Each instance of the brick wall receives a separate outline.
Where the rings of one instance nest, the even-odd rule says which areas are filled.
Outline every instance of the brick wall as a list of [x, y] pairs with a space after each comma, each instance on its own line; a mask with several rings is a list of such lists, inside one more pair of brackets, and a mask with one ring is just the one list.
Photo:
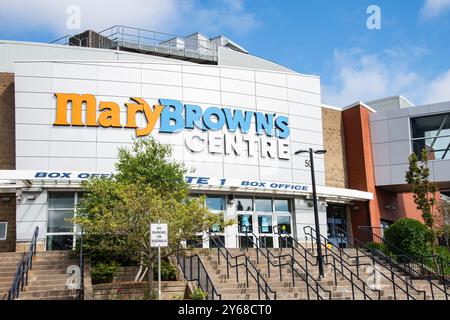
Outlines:
[[[370, 118], [371, 111], [361, 105], [355, 105], [354, 107], [347, 109], [343, 112], [344, 136], [346, 148], [346, 153], [348, 176], [348, 188], [353, 189], [370, 192], [374, 195], [374, 199], [366, 203], [356, 203], [355, 209], [352, 213], [352, 224], [355, 237], [364, 241], [367, 236], [367, 234], [358, 230], [358, 226], [365, 226], [380, 227], [380, 215], [378, 201], [376, 193], [372, 144], [371, 138], [369, 116]], [[380, 232], [376, 228], [375, 233]]]
[[322, 108], [324, 147], [327, 151], [325, 155], [325, 180], [326, 186], [330, 187], [347, 188], [347, 170], [345, 156], [345, 145], [343, 127], [342, 112], [340, 111], [324, 108]]
[[8, 222], [7, 231], [7, 240], [0, 240], [0, 252], [11, 252], [15, 251], [16, 247], [16, 200], [15, 193], [2, 193], [0, 196], [0, 222]]
[[15, 169], [15, 111], [14, 88], [14, 74], [10, 73], [0, 73], [0, 150], [0, 169]]
[[[0, 170], [15, 169], [15, 111], [14, 88], [14, 75], [11, 73], [0, 73], [0, 159]], [[16, 200], [15, 193], [0, 193], [0, 222], [8, 221], [7, 238], [5, 241], [0, 240], [0, 252], [4, 252], [15, 251], [16, 241]]]

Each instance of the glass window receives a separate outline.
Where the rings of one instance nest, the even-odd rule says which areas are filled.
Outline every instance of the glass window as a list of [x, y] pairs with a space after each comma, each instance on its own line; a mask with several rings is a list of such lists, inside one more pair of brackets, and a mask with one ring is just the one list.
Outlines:
[[417, 138], [434, 137], [438, 135], [450, 135], [450, 113], [448, 114], [443, 114], [421, 117], [411, 119], [412, 131], [412, 137]]
[[210, 238], [209, 243], [209, 247], [211, 248], [224, 247], [225, 239], [225, 237], [223, 236], [216, 236], [218, 237], [214, 237], [214, 240]]
[[47, 237], [47, 243], [46, 248], [48, 251], [55, 250], [71, 250], [73, 246], [73, 235], [50, 235], [48, 236]]
[[272, 233], [272, 216], [270, 215], [260, 215], [262, 216], [258, 216], [258, 220], [259, 232], [262, 233]]
[[264, 236], [260, 238], [260, 240], [263, 246], [267, 248], [273, 248], [273, 237], [269, 236]]
[[6, 240], [7, 234], [7, 222], [0, 222], [0, 240]]
[[411, 119], [412, 145], [413, 152], [421, 158], [421, 154], [423, 149], [427, 150], [428, 154], [428, 160], [433, 160], [450, 159], [450, 113], [444, 114], [421, 117]]
[[271, 212], [273, 211], [272, 204], [272, 199], [255, 198], [255, 205], [256, 211], [261, 212]]
[[203, 237], [201, 236], [197, 236], [192, 239], [187, 240], [186, 243], [187, 248], [202, 248], [203, 246]]
[[239, 247], [242, 248], [250, 248], [254, 247], [254, 240], [252, 236], [247, 237], [245, 236], [239, 236]]
[[252, 229], [252, 215], [246, 214], [240, 214], [242, 215], [238, 215], [238, 228], [240, 233], [250, 232], [254, 231]]
[[213, 232], [218, 233], [223, 231], [221, 225], [219, 224], [214, 224], [210, 227], [210, 231]]
[[277, 218], [277, 222], [280, 227], [280, 233], [291, 233], [291, 220], [289, 216], [278, 216]]
[[49, 208], [52, 209], [61, 209], [74, 208], [74, 193], [50, 193], [49, 196]]
[[72, 232], [73, 230], [73, 224], [70, 220], [69, 222], [68, 219], [72, 219], [74, 216], [74, 211], [72, 210], [49, 210], [48, 223], [47, 232], [52, 232], [50, 233], [59, 232]]
[[222, 196], [207, 196], [206, 199], [206, 205], [209, 210], [216, 211], [223, 211], [224, 209], [224, 197]]
[[235, 200], [236, 206], [236, 210], [239, 211], [253, 211], [253, 199], [251, 198], [236, 198]]
[[279, 248], [289, 248], [293, 247], [293, 240], [290, 238], [283, 236], [285, 237], [281, 236], [283, 237], [279, 237], [278, 244], [279, 244]]
[[48, 197], [49, 199], [48, 219], [47, 228], [47, 232], [53, 233], [62, 232], [73, 232], [73, 223], [67, 219], [74, 219], [75, 193], [50, 193]]
[[285, 199], [275, 199], [274, 201], [275, 211], [278, 212], [290, 212], [289, 204], [289, 200]]
[[64, 192], [66, 193], [48, 193], [48, 211], [47, 232], [52, 234], [47, 234], [47, 245], [46, 243], [47, 250], [72, 250], [73, 242], [74, 223], [69, 220], [74, 218], [75, 210], [75, 193]]

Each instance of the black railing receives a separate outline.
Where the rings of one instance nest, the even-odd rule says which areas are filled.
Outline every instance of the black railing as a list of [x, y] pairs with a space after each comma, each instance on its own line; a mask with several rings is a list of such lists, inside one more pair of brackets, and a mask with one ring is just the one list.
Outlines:
[[24, 255], [22, 259], [17, 268], [13, 282], [11, 287], [8, 293], [8, 300], [13, 300], [19, 297], [20, 291], [23, 291], [24, 287], [28, 285], [28, 276], [29, 272], [32, 268], [32, 259], [36, 252], [36, 247], [37, 239], [39, 232], [39, 227], [36, 227], [28, 250]]
[[[272, 252], [269, 249], [259, 237], [251, 231], [247, 231], [245, 234], [247, 244], [249, 240], [256, 250], [257, 263], [259, 263], [259, 253], [267, 260], [267, 273], [270, 278], [270, 267], [279, 268], [279, 273], [280, 281], [283, 281], [282, 274], [282, 266], [289, 266], [291, 270], [292, 285], [295, 287], [295, 277], [297, 276], [305, 282], [306, 288], [307, 300], [311, 300], [311, 294], [310, 290], [312, 290], [317, 300], [326, 300], [320, 293], [320, 290], [328, 295], [328, 300], [331, 300], [331, 291], [325, 289], [315, 278], [310, 275], [307, 258], [305, 261], [305, 266], [295, 259], [294, 254], [282, 254], [276, 255]], [[288, 258], [287, 262], [280, 262], [284, 258]], [[274, 263], [271, 259], [278, 260], [278, 264]], [[303, 274], [295, 267], [298, 266], [303, 272]], [[252, 239], [256, 239], [256, 242]], [[250, 233], [252, 237], [249, 236]]]
[[[423, 295], [423, 300], [426, 299], [426, 291], [416, 289], [411, 283], [394, 271], [395, 266], [393, 264], [389, 263], [387, 268], [374, 252], [373, 250], [368, 247], [362, 242], [355, 238], [350, 236], [343, 230], [337, 227], [335, 228], [346, 238], [349, 243], [353, 243], [354, 248], [356, 251], [356, 256], [348, 254], [348, 253], [330, 240], [321, 235], [323, 241], [326, 249], [326, 254], [331, 254], [350, 267], [356, 267], [358, 277], [359, 275], [359, 268], [362, 266], [368, 266], [368, 263], [361, 263], [361, 259], [364, 258], [369, 259], [373, 268], [376, 268], [376, 263], [389, 271], [389, 275], [387, 275], [383, 272], [379, 271], [378, 274], [386, 280], [392, 287], [393, 296], [394, 300], [397, 300], [397, 296], [398, 290], [402, 292], [406, 295], [407, 300], [417, 300], [411, 292], [413, 292], [418, 295]], [[315, 230], [310, 226], [306, 226], [304, 229], [305, 236], [310, 237], [312, 250], [314, 250], [314, 243], [313, 234], [315, 234]], [[356, 262], [354, 263], [347, 262], [352, 260]], [[332, 248], [327, 248], [329, 243]]]
[[[325, 265], [331, 265], [334, 276], [334, 282], [337, 287], [338, 282], [337, 279], [337, 275], [339, 274], [341, 278], [347, 280], [350, 284], [352, 296], [352, 299], [355, 300], [357, 292], [361, 293], [364, 300], [374, 300], [368, 292], [376, 293], [377, 300], [381, 300], [381, 291], [367, 284], [367, 282], [360, 277], [359, 273], [355, 273], [351, 268], [354, 266], [348, 264], [348, 262], [344, 259], [343, 259], [342, 255], [336, 256], [333, 254], [329, 254], [329, 249], [327, 245], [328, 239], [322, 236], [321, 241], [321, 245], [323, 248], [325, 253], [323, 256]], [[311, 237], [311, 241], [315, 241], [317, 244], [316, 238], [314, 233], [308, 234], [304, 234]], [[296, 243], [297, 246], [304, 247], [293, 238], [292, 237], [292, 241]], [[371, 264], [364, 264], [368, 266], [371, 266]], [[291, 237], [290, 235], [287, 236]]]
[[[422, 255], [414, 257], [405, 252], [405, 251], [390, 243], [383, 238], [371, 231], [373, 227], [361, 226], [358, 228], [368, 233], [374, 240], [383, 245], [379, 250], [373, 249], [375, 253], [387, 260], [408, 275], [411, 283], [413, 279], [423, 279], [427, 281], [430, 287], [430, 290], [433, 300], [435, 296], [435, 290], [444, 294], [447, 301], [450, 294], [447, 287], [450, 285], [450, 281], [446, 277], [446, 270], [450, 270], [450, 262], [439, 256], [434, 255], [426, 256]], [[442, 286], [435, 283], [433, 280], [439, 280]], [[434, 266], [434, 270], [431, 266], [430, 265]]]
[[178, 264], [179, 264], [183, 272], [184, 276], [187, 281], [195, 281], [197, 285], [206, 295], [206, 300], [221, 300], [222, 298], [221, 294], [219, 294], [212, 281], [203, 263], [198, 255], [192, 255], [188, 257], [184, 255], [177, 255]]
[[[227, 274], [227, 278], [229, 278], [230, 272], [230, 268], [234, 268], [236, 273], [236, 282], [240, 283], [239, 282], [239, 267], [245, 267], [246, 287], [249, 288], [249, 274], [253, 279], [257, 286], [258, 300], [261, 300], [261, 293], [263, 293], [265, 297], [265, 300], [276, 300], [277, 296], [276, 292], [272, 290], [267, 282], [256, 267], [245, 254], [233, 256], [225, 246], [223, 242], [217, 235], [215, 232], [210, 232], [209, 237], [217, 248], [218, 265], [220, 265], [220, 256], [223, 256], [226, 262]], [[243, 260], [243, 262], [238, 262], [238, 260]]]

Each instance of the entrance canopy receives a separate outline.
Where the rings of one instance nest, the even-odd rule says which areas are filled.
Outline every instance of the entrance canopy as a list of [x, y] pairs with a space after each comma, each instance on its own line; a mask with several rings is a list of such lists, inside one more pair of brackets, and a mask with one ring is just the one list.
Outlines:
[[[64, 171], [57, 170], [53, 171], [45, 170], [0, 170], [0, 193], [12, 192], [10, 190], [41, 188], [49, 187], [54, 188], [80, 188], [82, 181], [94, 178], [113, 178], [114, 172], [86, 172]], [[310, 197], [312, 194], [312, 189], [311, 185], [270, 181], [248, 180], [221, 178], [189, 175], [184, 178], [193, 190], [200, 191], [234, 192], [251, 193], [261, 193], [281, 195], [302, 196]], [[373, 193], [350, 189], [328, 187], [324, 186], [317, 186], [317, 196], [338, 201], [365, 201], [373, 199]]]

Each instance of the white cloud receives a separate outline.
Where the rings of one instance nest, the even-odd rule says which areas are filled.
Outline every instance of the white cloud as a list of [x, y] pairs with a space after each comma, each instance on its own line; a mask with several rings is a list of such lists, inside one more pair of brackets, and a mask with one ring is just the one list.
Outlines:
[[215, 34], [227, 29], [228, 29], [235, 33], [240, 34], [247, 33], [257, 28], [260, 24], [253, 13], [249, 13], [244, 10], [244, 0], [222, 0], [220, 1], [216, 1], [214, 7], [207, 7], [200, 5], [198, 1], [193, 1], [187, 10], [186, 19], [199, 30], [208, 30], [210, 33]]
[[31, 31], [35, 28], [42, 28], [48, 32], [53, 32], [63, 34], [73, 33], [73, 30], [69, 30], [66, 25], [66, 22], [69, 17], [67, 10], [69, 6], [74, 5], [79, 6], [80, 10], [81, 26], [82, 30], [88, 29], [101, 30], [116, 24], [154, 28], [166, 24], [173, 23], [170, 19], [172, 13], [176, 11], [176, 4], [174, 0], [161, 1], [153, 0], [129, 0], [125, 1], [117, 0], [60, 0], [56, 1], [52, 0], [18, 0], [12, 1], [4, 0], [0, 0], [0, 5], [2, 8], [0, 15], [1, 20], [0, 24], [15, 29], [27, 31]]
[[424, 6], [422, 7], [421, 12], [422, 15], [427, 18], [433, 18], [442, 14], [450, 10], [450, 0], [425, 0]]
[[397, 94], [404, 91], [409, 91], [409, 88], [419, 81], [419, 76], [403, 65], [395, 63], [391, 64], [384, 62], [388, 60], [377, 55], [371, 54], [367, 54], [358, 49], [353, 49], [346, 51], [336, 51], [334, 57], [334, 70], [331, 76], [331, 83], [323, 85], [323, 92], [324, 102], [329, 104], [341, 106], [347, 105], [358, 100], [367, 101], [390, 95]]
[[[359, 49], [352, 49], [345, 51], [336, 51], [333, 60], [333, 70], [329, 79], [322, 74], [323, 102], [330, 105], [345, 106], [356, 101], [367, 101], [401, 94], [416, 104], [431, 103], [450, 101], [450, 69], [432, 78], [428, 78], [414, 71], [412, 67], [417, 59], [427, 52], [417, 48], [416, 50], [412, 49], [404, 50], [399, 49], [389, 50], [376, 54], [368, 54]], [[406, 52], [416, 52], [416, 56], [404, 54]]]
[[450, 70], [443, 73], [430, 82], [427, 86], [425, 95], [424, 100], [425, 103], [434, 103], [439, 102], [450, 101]]
[[[25, 33], [34, 31], [40, 28], [46, 32], [58, 35], [72, 34], [85, 29], [101, 30], [114, 25], [123, 25], [170, 33], [182, 30], [186, 28], [195, 28], [199, 31], [208, 34], [225, 30], [233, 32], [247, 32], [253, 30], [259, 23], [253, 14], [245, 11], [243, 0], [222, 1], [214, 3], [214, 7], [210, 7], [196, 0], [76, 0], [0, 0], [0, 29], [9, 28], [18, 32]], [[69, 17], [67, 10], [72, 5], [78, 5], [81, 12], [81, 30], [71, 30], [67, 28], [66, 23]]]

